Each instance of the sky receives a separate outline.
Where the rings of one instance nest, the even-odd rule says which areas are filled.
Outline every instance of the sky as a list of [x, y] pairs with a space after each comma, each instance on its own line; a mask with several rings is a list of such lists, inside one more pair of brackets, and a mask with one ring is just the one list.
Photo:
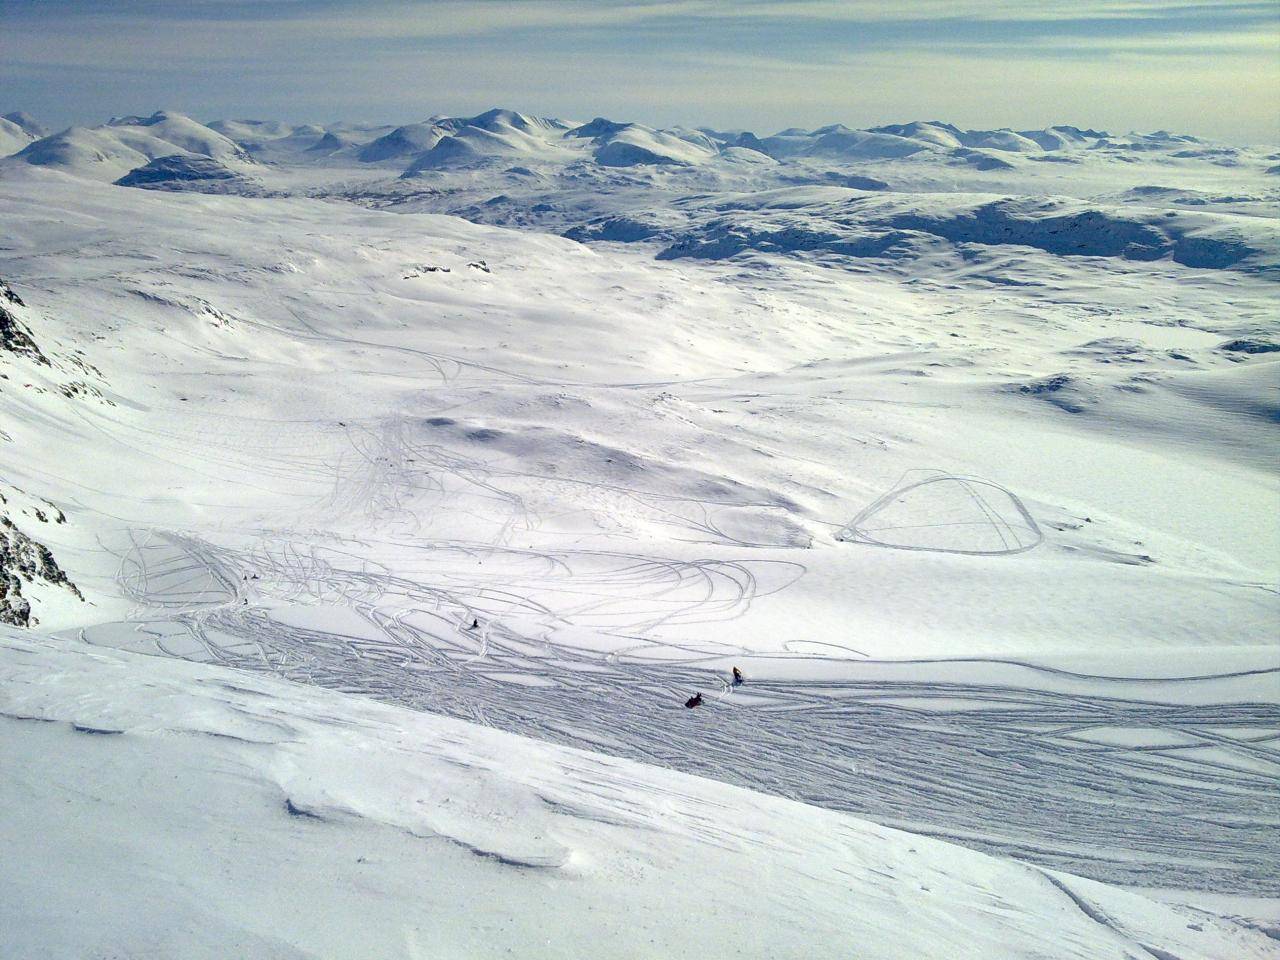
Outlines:
[[942, 120], [970, 128], [1036, 128], [1063, 122], [1115, 131], [1167, 129], [1246, 143], [1280, 142], [1280, 1], [1141, 0], [416, 0], [0, 0], [0, 113], [22, 108], [52, 128], [171, 108], [205, 121], [222, 118], [411, 122], [436, 114], [471, 115], [494, 106], [582, 121], [595, 117], [770, 133], [789, 126], [814, 127], [838, 121], [856, 127], [918, 119]]

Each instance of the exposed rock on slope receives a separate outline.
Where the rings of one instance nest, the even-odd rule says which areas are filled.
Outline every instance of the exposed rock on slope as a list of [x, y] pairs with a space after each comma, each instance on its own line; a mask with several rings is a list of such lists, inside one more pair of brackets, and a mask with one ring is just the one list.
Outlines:
[[22, 593], [23, 584], [41, 583], [65, 588], [83, 602], [84, 597], [74, 583], [69, 580], [47, 547], [23, 533], [7, 516], [0, 514], [0, 623], [23, 627], [35, 625], [39, 621], [32, 615], [30, 602]]
[[31, 143], [35, 138], [17, 124], [5, 118], [0, 118], [0, 156], [7, 156], [23, 149]]
[[22, 150], [34, 141], [46, 136], [48, 132], [29, 115], [20, 110], [0, 116], [0, 156], [7, 156]]
[[1114, 258], [1131, 261], [1167, 260], [1188, 267], [1231, 270], [1268, 276], [1280, 275], [1276, 226], [1260, 218], [1227, 218], [1205, 213], [1129, 209], [1062, 198], [1045, 199], [1001, 198], [984, 201], [974, 194], [935, 195], [928, 204], [897, 196], [855, 195], [825, 187], [790, 188], [729, 196], [712, 203], [694, 196], [673, 210], [638, 210], [619, 216], [597, 218], [565, 232], [574, 240], [668, 241], [658, 259], [725, 259], [745, 252], [790, 253], [818, 252], [853, 257], [910, 257], [945, 248], [1016, 246], [1037, 249], [1056, 256]]
[[0, 119], [10, 122], [25, 132], [33, 139], [37, 139], [47, 136], [49, 132], [46, 128], [26, 112], [18, 110], [3, 115]]
[[[30, 309], [13, 289], [0, 278], [0, 386], [10, 378], [4, 369], [10, 361], [50, 368], [37, 375], [30, 369], [25, 370], [21, 384], [34, 395], [58, 393], [68, 398], [88, 397], [110, 406], [115, 405], [92, 380], [105, 385], [106, 381], [99, 369], [87, 360], [83, 350], [61, 344], [62, 350], [51, 349], [47, 341], [43, 349], [31, 330]], [[9, 437], [0, 421], [0, 441], [7, 441]]]
[[241, 195], [251, 194], [257, 182], [242, 175], [213, 159], [199, 156], [172, 155], [157, 158], [125, 175], [116, 181], [116, 185], [158, 190], [198, 190], [202, 192], [234, 192]]
[[19, 320], [10, 308], [14, 306], [25, 307], [24, 303], [5, 281], [0, 278], [0, 350], [23, 355], [34, 361], [49, 366], [49, 360], [44, 356], [29, 330]]
[[[29, 597], [23, 594], [23, 586], [35, 584], [64, 587], [82, 601], [84, 597], [57, 564], [48, 548], [19, 529], [11, 518], [18, 509], [14, 499], [15, 488], [10, 488], [10, 496], [0, 493], [0, 623], [24, 627], [36, 624]], [[4, 279], [0, 279], [0, 359], [10, 353], [42, 366], [54, 368], [56, 364], [43, 353], [29, 329], [19, 318], [17, 311], [26, 310], [26, 304]], [[64, 523], [66, 519], [60, 510], [42, 499], [39, 504], [29, 503], [24, 512], [40, 523]], [[52, 383], [53, 388], [69, 398], [81, 393], [101, 395], [97, 389], [82, 381]], [[96, 371], [76, 355], [69, 359], [55, 355], [57, 369], [65, 369], [70, 362], [81, 372]], [[0, 429], [0, 441], [7, 443], [12, 439], [4, 429]], [[36, 392], [46, 391], [48, 387], [37, 384]]]

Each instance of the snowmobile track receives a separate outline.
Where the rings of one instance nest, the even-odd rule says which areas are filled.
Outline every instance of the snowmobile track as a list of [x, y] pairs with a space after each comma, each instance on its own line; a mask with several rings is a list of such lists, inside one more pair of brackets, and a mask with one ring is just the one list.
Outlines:
[[[789, 582], [795, 574], [764, 562], [686, 562], [613, 554], [542, 555], [484, 545], [432, 543], [438, 564], [414, 572], [423, 582], [393, 575], [348, 553], [280, 538], [247, 555], [175, 534], [153, 534], [135, 543], [121, 562], [120, 583], [151, 617], [127, 643], [108, 632], [84, 631], [87, 640], [222, 664], [372, 697], [589, 750], [599, 750], [788, 797], [1097, 879], [1139, 886], [1174, 886], [1258, 895], [1280, 894], [1280, 708], [1270, 704], [1165, 702], [1149, 697], [1142, 678], [1093, 678], [1022, 664], [1043, 686], [961, 681], [954, 666], [982, 661], [919, 661], [918, 679], [770, 680], [767, 661], [718, 644], [663, 644], [658, 661], [646, 633], [659, 624], [692, 624], [740, 615], [757, 595]], [[280, 598], [342, 605], [369, 628], [358, 635], [288, 625], [254, 602], [250, 570]], [[553, 627], [568, 620], [592, 624], [619, 642], [611, 655], [558, 643]], [[487, 583], [457, 569], [474, 553], [506, 557], [506, 572]], [[732, 692], [723, 681], [731, 662], [745, 667], [749, 683]], [[1097, 680], [1080, 693], [1052, 689], [1059, 676]], [[685, 711], [683, 701], [696, 689], [708, 694], [705, 711]], [[1162, 685], [1207, 682], [1214, 678], [1183, 678]]]

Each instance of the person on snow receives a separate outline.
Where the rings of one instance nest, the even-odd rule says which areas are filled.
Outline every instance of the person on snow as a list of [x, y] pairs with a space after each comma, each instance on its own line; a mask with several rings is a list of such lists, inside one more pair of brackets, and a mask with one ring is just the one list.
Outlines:
[[735, 687], [743, 684], [745, 678], [739, 668], [735, 667], [732, 668], [732, 682]]
[[703, 699], [701, 692], [697, 692], [694, 696], [688, 699], [685, 703], [686, 708], [695, 708], [702, 705]]
[[471, 630], [475, 630], [479, 629], [478, 618], [473, 618], [473, 622], [467, 629]]

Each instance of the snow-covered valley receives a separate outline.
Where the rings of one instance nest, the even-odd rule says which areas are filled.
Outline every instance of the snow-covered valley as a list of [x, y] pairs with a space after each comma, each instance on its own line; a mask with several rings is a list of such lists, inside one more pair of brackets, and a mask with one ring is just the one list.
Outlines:
[[[1280, 847], [1280, 492], [1275, 469], [1280, 408], [1276, 153], [1163, 134], [1118, 137], [1087, 130], [963, 131], [940, 123], [753, 136], [490, 113], [393, 128], [198, 121], [168, 113], [38, 138], [30, 117], [0, 130], [0, 280], [0, 694], [6, 859], [28, 864], [0, 903], [3, 956], [176, 955], [267, 956], [564, 956], [588, 940], [605, 956], [1263, 957], [1276, 953]], [[154, 896], [176, 925], [144, 923]], [[104, 892], [77, 906], [76, 875]]]

